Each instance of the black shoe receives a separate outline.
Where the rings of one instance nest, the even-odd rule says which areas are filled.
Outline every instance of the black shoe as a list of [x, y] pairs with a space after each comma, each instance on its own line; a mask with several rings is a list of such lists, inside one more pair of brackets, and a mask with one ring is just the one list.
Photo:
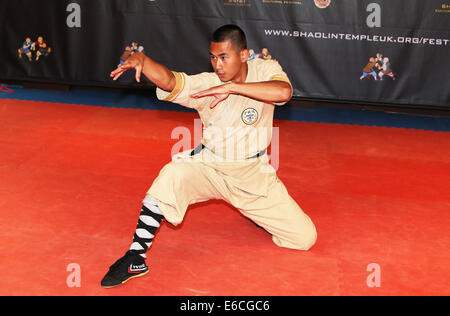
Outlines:
[[147, 266], [143, 257], [129, 250], [125, 255], [114, 263], [110, 268], [108, 272], [104, 277], [101, 282], [101, 286], [105, 288], [109, 288], [117, 286], [122, 284], [133, 278], [139, 277], [146, 274], [150, 271]]

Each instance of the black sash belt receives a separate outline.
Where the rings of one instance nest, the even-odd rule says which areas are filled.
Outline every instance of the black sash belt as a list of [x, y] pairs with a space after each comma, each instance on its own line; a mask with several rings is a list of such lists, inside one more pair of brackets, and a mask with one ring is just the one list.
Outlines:
[[[190, 155], [193, 156], [201, 152], [206, 146], [204, 144], [200, 143], [198, 146], [191, 151]], [[257, 158], [264, 155], [266, 152], [266, 148], [255, 155], [251, 157], [246, 158], [248, 159], [252, 159]]]
[[201, 152], [206, 146], [201, 143], [198, 146], [191, 151], [190, 156], [193, 156]]

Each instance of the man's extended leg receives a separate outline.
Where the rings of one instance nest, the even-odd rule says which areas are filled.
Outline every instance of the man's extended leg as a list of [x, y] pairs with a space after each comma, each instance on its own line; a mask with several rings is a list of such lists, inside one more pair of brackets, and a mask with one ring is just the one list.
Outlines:
[[214, 172], [214, 170], [201, 164], [193, 162], [171, 162], [164, 167], [153, 183], [144, 201], [131, 247], [124, 256], [111, 266], [108, 272], [100, 283], [104, 287], [113, 287], [124, 283], [130, 279], [147, 274], [149, 270], [145, 262], [146, 252], [151, 245], [155, 234], [162, 220], [165, 219], [172, 224], [176, 225], [182, 222], [187, 208], [189, 204], [210, 199], [215, 199], [220, 198], [219, 192], [215, 189], [215, 185], [222, 185], [219, 178], [216, 182], [211, 176]]

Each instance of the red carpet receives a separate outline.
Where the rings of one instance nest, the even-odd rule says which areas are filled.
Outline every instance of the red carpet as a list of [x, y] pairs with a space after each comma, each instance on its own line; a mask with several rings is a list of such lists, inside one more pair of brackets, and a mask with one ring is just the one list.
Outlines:
[[[280, 167], [277, 173], [293, 197], [317, 225], [318, 243], [308, 252], [299, 252], [276, 247], [267, 234], [222, 201], [210, 201], [192, 206], [180, 228], [163, 223], [149, 253], [150, 274], [110, 290], [100, 288], [100, 281], [110, 265], [129, 248], [144, 195], [161, 168], [170, 160], [170, 150], [178, 140], [169, 137], [176, 126], [185, 126], [193, 130], [194, 114], [187, 113], [110, 108], [0, 99], [0, 295], [268, 295], [450, 295], [450, 134], [445, 132], [332, 124], [276, 121], [275, 126], [280, 126]], [[380, 265], [380, 287], [369, 287], [366, 281], [373, 271], [366, 269], [371, 262]], [[69, 287], [67, 282], [72, 270], [66, 270], [71, 262], [80, 266], [80, 287]]]

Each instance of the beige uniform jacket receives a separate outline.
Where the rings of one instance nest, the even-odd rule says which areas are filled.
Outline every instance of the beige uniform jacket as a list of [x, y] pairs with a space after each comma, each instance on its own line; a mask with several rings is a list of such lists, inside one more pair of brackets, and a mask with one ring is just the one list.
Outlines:
[[[255, 155], [269, 146], [271, 140], [274, 109], [275, 105], [265, 103], [239, 95], [231, 95], [211, 110], [210, 105], [213, 97], [207, 97], [196, 99], [189, 97], [194, 93], [224, 84], [215, 73], [205, 73], [189, 76], [184, 73], [174, 72], [176, 80], [176, 86], [173, 91], [169, 93], [158, 88], [157, 95], [159, 99], [179, 104], [197, 110], [203, 123], [203, 136], [202, 143], [217, 155], [231, 161], [244, 159]], [[265, 61], [261, 59], [256, 59], [248, 62], [248, 72], [246, 83], [280, 80], [291, 84], [278, 62], [271, 60]]]

